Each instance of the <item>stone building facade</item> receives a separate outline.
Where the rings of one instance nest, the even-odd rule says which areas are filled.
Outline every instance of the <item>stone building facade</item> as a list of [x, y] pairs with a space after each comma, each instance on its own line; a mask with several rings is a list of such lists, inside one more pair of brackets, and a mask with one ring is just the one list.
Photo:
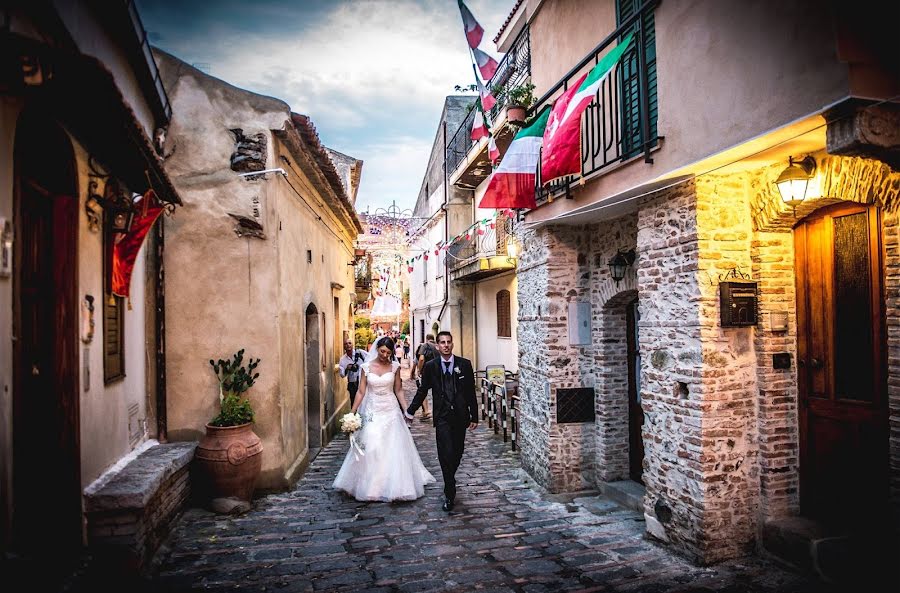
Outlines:
[[[582, 124], [583, 173], [539, 191], [538, 207], [525, 214], [518, 267], [521, 460], [524, 468], [551, 491], [612, 490], [624, 482], [639, 484], [648, 533], [702, 564], [758, 551], [785, 552], [784, 541], [798, 541], [801, 554], [784, 558], [811, 567], [821, 533], [837, 534], [856, 545], [896, 534], [900, 525], [900, 389], [896, 389], [897, 245], [896, 199], [900, 188], [896, 62], [874, 41], [861, 53], [850, 52], [848, 43], [868, 36], [843, 8], [802, 19], [803, 2], [794, 2], [775, 24], [758, 4], [699, 2], [646, 5], [641, 16], [646, 52], [623, 58], [632, 70], [646, 68], [656, 103], [635, 103], [635, 112], [647, 118], [643, 151], [622, 147], [614, 162], [598, 164], [595, 122], [618, 116], [601, 98], [623, 87], [618, 70]], [[517, 3], [507, 22], [530, 32], [532, 78], [541, 109], [593, 63], [596, 44], [635, 25], [622, 16], [642, 3], [600, 2], [584, 9], [593, 11], [592, 32], [572, 1]], [[755, 323], [731, 324], [720, 293], [728, 282], [751, 279], [756, 288]], [[815, 162], [805, 199], [790, 207], [779, 195], [775, 182], [790, 161], [805, 155]], [[789, 43], [791, 58], [756, 60], [757, 70], [738, 69], [749, 46], [766, 56]], [[772, 81], [808, 76], [808, 84], [792, 87], [786, 95], [764, 91]], [[633, 254], [622, 279], [612, 279], [610, 261]], [[711, 43], [721, 49], [714, 60], [704, 53]], [[509, 44], [512, 34], [501, 30], [498, 45]], [[556, 60], [558, 43], [572, 60]], [[703, 108], [694, 107], [698, 89], [703, 93]], [[590, 340], [577, 332], [589, 324]], [[597, 22], [609, 27], [598, 36]]]

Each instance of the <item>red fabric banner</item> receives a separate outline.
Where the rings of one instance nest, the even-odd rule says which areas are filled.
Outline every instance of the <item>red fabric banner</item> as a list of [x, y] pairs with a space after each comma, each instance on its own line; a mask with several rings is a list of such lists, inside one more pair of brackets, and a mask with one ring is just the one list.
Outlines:
[[114, 295], [122, 297], [129, 297], [131, 279], [135, 261], [147, 234], [164, 209], [160, 204], [155, 192], [151, 189], [146, 192], [141, 200], [137, 205], [138, 210], [135, 214], [130, 231], [121, 235], [113, 247], [111, 289]]

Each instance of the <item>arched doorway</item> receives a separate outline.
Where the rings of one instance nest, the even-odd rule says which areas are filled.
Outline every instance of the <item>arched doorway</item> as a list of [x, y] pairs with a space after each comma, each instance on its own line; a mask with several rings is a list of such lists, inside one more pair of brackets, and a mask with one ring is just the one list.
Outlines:
[[308, 445], [310, 449], [317, 449], [322, 446], [321, 421], [321, 395], [319, 374], [321, 353], [319, 317], [317, 308], [311, 302], [306, 309], [305, 340], [306, 395], [307, 409]]
[[887, 500], [888, 484], [887, 393], [885, 375], [885, 345], [880, 212], [876, 207], [853, 203], [843, 203], [818, 210], [794, 228], [797, 306], [797, 370], [799, 401], [800, 454], [800, 500], [803, 514], [828, 522], [860, 522], [859, 512], [881, 514]]
[[54, 122], [27, 110], [18, 120], [14, 151], [14, 252], [13, 329], [14, 341], [13, 430], [13, 492], [12, 547], [24, 551], [46, 550], [47, 546], [73, 550], [82, 544], [78, 346], [77, 341], [77, 269], [78, 195], [73, 147], [66, 133]]

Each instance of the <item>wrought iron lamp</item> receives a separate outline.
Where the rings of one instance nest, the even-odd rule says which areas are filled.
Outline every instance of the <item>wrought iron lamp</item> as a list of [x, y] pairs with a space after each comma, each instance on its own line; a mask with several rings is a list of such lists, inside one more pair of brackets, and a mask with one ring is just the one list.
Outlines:
[[619, 249], [616, 255], [608, 261], [608, 263], [613, 280], [618, 284], [625, 276], [627, 268], [634, 263], [636, 256], [635, 250], [633, 249], [626, 251]]
[[815, 174], [816, 164], [814, 158], [809, 155], [802, 159], [794, 162], [793, 157], [789, 157], [789, 165], [779, 176], [775, 182], [783, 202], [788, 206], [794, 209], [805, 200], [810, 182]]

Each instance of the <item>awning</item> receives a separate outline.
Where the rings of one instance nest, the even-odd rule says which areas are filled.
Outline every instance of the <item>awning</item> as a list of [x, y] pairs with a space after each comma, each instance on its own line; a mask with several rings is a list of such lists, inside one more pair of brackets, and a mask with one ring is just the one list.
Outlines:
[[26, 98], [29, 109], [36, 109], [59, 122], [85, 147], [92, 158], [114, 176], [123, 182], [129, 190], [142, 194], [151, 187], [162, 201], [174, 204], [182, 203], [149, 138], [116, 84], [112, 75], [99, 60], [71, 49], [62, 49], [18, 34], [3, 32], [0, 36], [0, 93]]

